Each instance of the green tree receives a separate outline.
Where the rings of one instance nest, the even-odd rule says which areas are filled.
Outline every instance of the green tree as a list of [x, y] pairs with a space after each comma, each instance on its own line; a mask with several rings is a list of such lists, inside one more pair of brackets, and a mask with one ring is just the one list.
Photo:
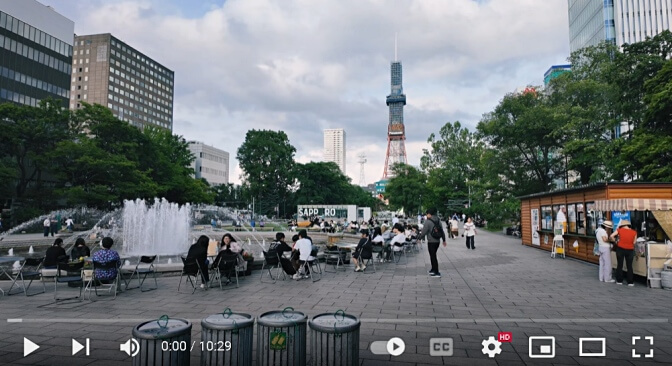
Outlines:
[[406, 215], [413, 215], [421, 210], [421, 206], [422, 196], [427, 192], [426, 175], [421, 171], [413, 166], [401, 163], [396, 163], [392, 168], [393, 176], [390, 180], [385, 189], [385, 195], [389, 200], [390, 207], [395, 210], [403, 208]]
[[509, 158], [508, 167], [504, 167], [504, 171], [515, 171], [522, 168], [525, 173], [509, 176], [504, 179], [518, 179], [525, 174], [529, 174], [534, 180], [525, 179], [514, 183], [518, 185], [525, 184], [524, 191], [531, 193], [549, 190], [553, 187], [553, 180], [564, 172], [564, 166], [561, 154], [561, 141], [556, 132], [565, 122], [564, 118], [559, 118], [545, 102], [546, 97], [535, 92], [528, 92], [520, 94], [507, 94], [493, 112], [486, 114], [477, 127], [485, 142]]
[[[263, 214], [273, 214], [275, 207], [282, 207], [284, 202], [289, 198], [290, 187], [294, 179], [294, 155], [296, 150], [289, 142], [287, 135], [282, 131], [258, 130], [249, 130], [243, 143], [237, 151], [237, 158], [243, 172], [242, 176], [244, 183], [249, 189], [251, 196], [255, 198], [261, 209]], [[286, 214], [282, 211], [281, 215]]]
[[300, 205], [307, 204], [342, 204], [349, 203], [351, 185], [348, 177], [343, 174], [335, 163], [331, 162], [310, 162], [305, 164], [297, 164], [295, 170], [298, 183], [298, 188], [295, 194], [296, 200], [296, 204]]
[[182, 204], [187, 203], [214, 203], [215, 194], [210, 188], [206, 181], [193, 178], [194, 172], [191, 165], [195, 158], [191, 153], [185, 138], [172, 134], [169, 130], [147, 127], [143, 132], [149, 141], [151, 148], [149, 153], [141, 156], [142, 169], [147, 169], [152, 180], [158, 184], [157, 195], [165, 198], [170, 201]]
[[0, 104], [0, 128], [3, 132], [3, 137], [0, 141], [0, 156], [4, 157], [5, 174], [15, 173], [14, 196], [21, 199], [28, 195], [33, 198], [39, 195], [44, 198], [49, 196], [49, 189], [43, 186], [45, 175], [52, 167], [52, 153], [60, 142], [67, 140], [72, 136], [74, 128], [69, 111], [61, 108], [60, 103], [51, 99], [46, 99], [41, 101], [38, 107], [34, 107], [9, 103]]

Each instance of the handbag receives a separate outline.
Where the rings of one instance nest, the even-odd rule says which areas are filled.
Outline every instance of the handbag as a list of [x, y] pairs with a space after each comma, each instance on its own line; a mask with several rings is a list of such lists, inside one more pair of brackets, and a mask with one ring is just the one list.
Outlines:
[[593, 254], [593, 255], [597, 256], [600, 256], [599, 245], [599, 241], [598, 243], [597, 238], [594, 243]]

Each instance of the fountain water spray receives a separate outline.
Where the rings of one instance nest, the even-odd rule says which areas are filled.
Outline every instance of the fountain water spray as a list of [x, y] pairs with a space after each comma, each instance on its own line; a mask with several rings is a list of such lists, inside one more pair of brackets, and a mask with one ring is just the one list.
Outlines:
[[156, 198], [151, 206], [144, 200], [138, 199], [134, 201], [124, 201], [123, 218], [123, 252], [128, 255], [175, 255], [185, 253], [188, 249], [190, 226], [190, 205], [180, 205]]
[[29, 249], [28, 254], [34, 254], [34, 249], [32, 245], [31, 245]]
[[10, 248], [8, 251], [8, 256], [13, 256], [14, 254], [14, 248]]

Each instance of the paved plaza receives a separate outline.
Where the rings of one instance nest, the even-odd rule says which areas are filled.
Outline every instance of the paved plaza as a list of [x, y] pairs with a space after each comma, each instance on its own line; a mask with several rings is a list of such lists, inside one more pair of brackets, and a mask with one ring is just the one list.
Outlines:
[[[365, 273], [355, 273], [350, 266], [346, 272], [328, 273], [319, 282], [286, 280], [273, 284], [259, 283], [260, 270], [253, 271], [253, 276], [241, 279], [240, 288], [177, 293], [178, 277], [160, 277], [158, 291], [141, 292], [137, 289], [122, 293], [113, 301], [53, 302], [53, 287], [47, 286], [47, 293], [31, 297], [16, 295], [0, 297], [0, 363], [10, 365], [106, 365], [131, 364], [131, 358], [119, 350], [120, 343], [127, 341], [134, 326], [146, 320], [156, 319], [165, 314], [171, 317], [188, 319], [193, 323], [192, 340], [201, 340], [200, 320], [211, 314], [220, 313], [226, 308], [256, 316], [271, 310], [281, 310], [288, 305], [311, 316], [340, 309], [361, 319], [360, 340], [361, 365], [639, 365], [672, 363], [672, 327], [671, 323], [672, 291], [648, 289], [644, 282], [637, 282], [635, 288], [598, 282], [597, 266], [569, 259], [551, 259], [549, 252], [522, 246], [519, 239], [480, 230], [476, 240], [476, 250], [466, 250], [463, 238], [449, 241], [449, 247], [438, 250], [442, 278], [428, 278], [429, 258], [424, 245], [420, 253], [409, 257], [408, 264], [382, 264], [374, 274], [370, 266]], [[555, 358], [538, 359], [529, 357], [528, 338], [532, 336], [555, 337]], [[401, 356], [373, 355], [368, 348], [373, 341], [386, 341], [397, 336], [405, 342], [405, 351]], [[605, 357], [579, 357], [579, 337], [605, 338]], [[501, 353], [492, 358], [482, 353], [482, 341], [492, 336], [497, 337], [499, 332], [512, 332], [512, 342], [501, 344]], [[453, 356], [430, 356], [430, 338], [453, 338]], [[90, 337], [90, 357], [82, 351], [71, 357], [72, 338], [82, 343]], [[549, 356], [548, 339], [532, 341], [532, 354]], [[28, 357], [23, 358], [23, 340], [25, 336], [41, 347]], [[599, 342], [586, 343], [585, 352], [600, 353]], [[200, 353], [191, 354], [191, 365], [200, 365]], [[654, 342], [651, 347], [645, 336], [653, 336]], [[633, 346], [632, 336], [642, 337]], [[6, 319], [23, 319], [18, 324]], [[645, 358], [652, 350], [654, 358]], [[6, 282], [0, 284], [5, 289], [9, 288]]]

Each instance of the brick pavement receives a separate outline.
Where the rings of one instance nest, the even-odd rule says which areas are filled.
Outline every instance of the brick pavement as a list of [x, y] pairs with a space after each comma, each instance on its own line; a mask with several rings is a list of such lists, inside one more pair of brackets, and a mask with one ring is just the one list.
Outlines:
[[[192, 340], [199, 340], [201, 335], [200, 320], [208, 315], [221, 312], [227, 307], [257, 316], [265, 312], [291, 306], [309, 316], [340, 309], [361, 319], [360, 356], [362, 365], [612, 365], [639, 365], [672, 363], [672, 327], [669, 320], [672, 301], [672, 291], [647, 289], [642, 281], [632, 288], [597, 282], [597, 266], [568, 259], [551, 259], [548, 252], [522, 246], [517, 238], [479, 231], [475, 251], [467, 250], [462, 238], [449, 241], [449, 247], [438, 250], [442, 278], [428, 278], [429, 259], [424, 246], [421, 253], [410, 257], [408, 264], [383, 264], [376, 273], [359, 274], [352, 271], [326, 274], [321, 282], [282, 280], [275, 284], [261, 284], [258, 270], [251, 277], [242, 279], [240, 289], [198, 291], [194, 294], [176, 292], [179, 277], [160, 277], [158, 290], [141, 293], [137, 289], [122, 293], [113, 301], [54, 303], [50, 285], [47, 293], [27, 298], [22, 295], [0, 297], [0, 364], [25, 365], [130, 365], [130, 358], [119, 350], [119, 343], [128, 339], [134, 326], [145, 320], [155, 319], [164, 314], [193, 321]], [[556, 336], [556, 358], [546, 360], [532, 359], [528, 356], [528, 336]], [[580, 337], [607, 337], [606, 358], [580, 358], [578, 347]], [[406, 350], [401, 356], [373, 355], [368, 349], [372, 341], [388, 341], [393, 336], [405, 340]], [[481, 341], [500, 331], [513, 332], [513, 342], [501, 344], [502, 353], [490, 359], [481, 352]], [[632, 359], [631, 336], [654, 336], [654, 359]], [[450, 336], [454, 341], [454, 355], [450, 357], [433, 357], [429, 355], [429, 338]], [[86, 337], [91, 338], [91, 356], [71, 355], [71, 337], [83, 342]], [[27, 357], [23, 358], [23, 336], [42, 347]], [[643, 342], [637, 342], [636, 351], [645, 354], [649, 348]], [[199, 365], [201, 355], [192, 352], [191, 365]], [[23, 323], [7, 323], [11, 318], [23, 318]]]

